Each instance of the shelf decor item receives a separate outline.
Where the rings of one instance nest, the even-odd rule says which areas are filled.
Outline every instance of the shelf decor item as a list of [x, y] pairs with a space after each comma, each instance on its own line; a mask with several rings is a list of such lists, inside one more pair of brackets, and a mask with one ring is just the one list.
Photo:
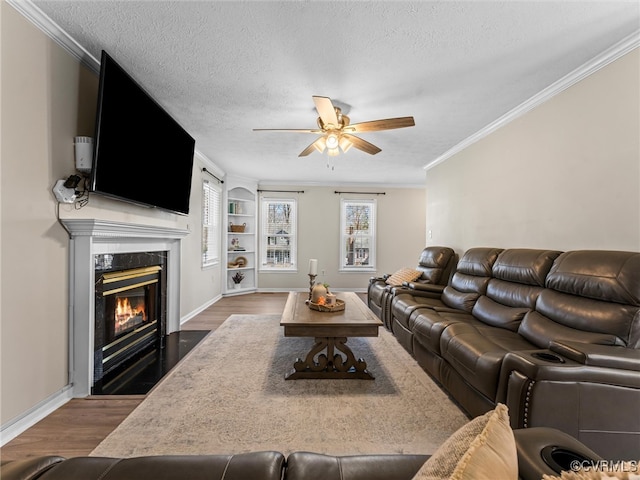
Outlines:
[[231, 222], [229, 226], [230, 232], [237, 233], [244, 233], [246, 228], [246, 223], [244, 223], [241, 225], [235, 225], [232, 223]]
[[244, 274], [241, 272], [237, 272], [231, 277], [234, 283], [234, 287], [236, 288], [240, 288], [240, 285], [242, 281], [244, 278]]

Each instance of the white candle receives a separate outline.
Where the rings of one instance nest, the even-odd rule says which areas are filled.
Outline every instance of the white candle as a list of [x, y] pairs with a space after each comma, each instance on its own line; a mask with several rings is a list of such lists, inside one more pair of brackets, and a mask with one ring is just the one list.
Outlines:
[[310, 259], [309, 262], [309, 275], [317, 275], [317, 259]]

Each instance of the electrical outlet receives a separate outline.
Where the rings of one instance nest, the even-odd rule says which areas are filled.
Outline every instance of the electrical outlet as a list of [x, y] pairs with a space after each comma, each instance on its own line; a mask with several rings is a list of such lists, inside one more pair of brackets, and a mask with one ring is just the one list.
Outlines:
[[325, 275], [325, 270], [321, 270], [321, 275], [325, 276], [323, 275]]
[[71, 204], [75, 202], [76, 198], [75, 189], [66, 187], [65, 185], [66, 179], [62, 179], [57, 181], [53, 189], [53, 192], [58, 202], [63, 203], [67, 203]]

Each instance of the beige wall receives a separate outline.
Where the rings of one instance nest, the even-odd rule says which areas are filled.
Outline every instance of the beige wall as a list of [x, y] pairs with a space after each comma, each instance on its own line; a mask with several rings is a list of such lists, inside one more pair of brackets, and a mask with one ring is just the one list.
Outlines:
[[[2, 131], [0, 175], [0, 223], [1, 303], [0, 390], [1, 422], [4, 427], [61, 394], [68, 385], [68, 330], [69, 238], [56, 219], [56, 202], [51, 190], [56, 181], [74, 173], [73, 139], [78, 135], [93, 136], [98, 80], [96, 76], [6, 3], [1, 1], [1, 79]], [[92, 195], [88, 206], [78, 210], [66, 204], [60, 207], [60, 218], [88, 218], [189, 229], [192, 233], [183, 239], [180, 316], [188, 316], [220, 295], [219, 266], [202, 270], [200, 241], [201, 169], [205, 161], [197, 156], [194, 168], [190, 216], [181, 216]]]
[[[221, 273], [221, 264], [216, 265], [205, 268], [201, 267], [202, 250], [202, 222], [201, 218], [202, 204], [202, 184], [203, 180], [213, 181], [210, 176], [202, 172], [202, 168], [212, 171], [221, 179], [223, 174], [219, 172], [210, 164], [205, 161], [197, 153], [194, 162], [194, 170], [192, 181], [190, 204], [190, 217], [182, 217], [187, 224], [181, 228], [186, 228], [191, 232], [182, 242], [182, 260], [180, 308], [180, 314], [183, 322], [196, 314], [222, 295]], [[221, 252], [220, 256], [221, 261], [225, 261], [225, 255]]]
[[[425, 246], [425, 202], [424, 189], [403, 188], [346, 188], [307, 186], [288, 186], [283, 187], [267, 186], [264, 190], [303, 190], [304, 193], [291, 196], [283, 193], [266, 193], [262, 195], [280, 198], [298, 198], [298, 262], [299, 268], [297, 273], [259, 273], [258, 285], [260, 290], [305, 288], [309, 286], [308, 261], [312, 258], [318, 259], [318, 276], [315, 281], [328, 283], [335, 289], [352, 290], [365, 290], [370, 277], [376, 273], [339, 273], [339, 242], [340, 198], [363, 199], [374, 198], [377, 202], [377, 273], [391, 273], [401, 267], [416, 265], [421, 251]], [[335, 190], [344, 191], [384, 192], [385, 195], [361, 195], [335, 194]], [[322, 270], [326, 271], [325, 276], [321, 275]]]
[[60, 159], [68, 157], [73, 144], [64, 145], [77, 133], [79, 65], [3, 2], [1, 35], [2, 109], [1, 181], [2, 269], [1, 408], [1, 418], [3, 423], [30, 408], [67, 385], [68, 327], [68, 237], [56, 221], [54, 200], [51, 191], [55, 179], [61, 178], [71, 171]]
[[460, 252], [475, 246], [552, 248], [562, 250], [599, 248], [640, 251], [640, 50], [635, 50], [621, 58], [427, 172], [427, 230], [432, 232], [430, 243], [450, 245]]

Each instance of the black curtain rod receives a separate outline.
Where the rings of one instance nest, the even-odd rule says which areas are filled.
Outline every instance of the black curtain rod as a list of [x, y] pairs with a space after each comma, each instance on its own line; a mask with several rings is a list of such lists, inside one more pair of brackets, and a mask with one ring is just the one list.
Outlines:
[[293, 191], [292, 189], [291, 191], [287, 190], [265, 190], [259, 189], [256, 191], [260, 192], [279, 193], [305, 193], [305, 191], [303, 190]]
[[203, 169], [201, 171], [208, 174], [216, 179], [219, 183], [223, 183], [225, 182], [212, 173], [205, 168], [201, 168]]
[[359, 192], [339, 191], [334, 191], [335, 194], [356, 194], [375, 195], [386, 195], [386, 192]]

